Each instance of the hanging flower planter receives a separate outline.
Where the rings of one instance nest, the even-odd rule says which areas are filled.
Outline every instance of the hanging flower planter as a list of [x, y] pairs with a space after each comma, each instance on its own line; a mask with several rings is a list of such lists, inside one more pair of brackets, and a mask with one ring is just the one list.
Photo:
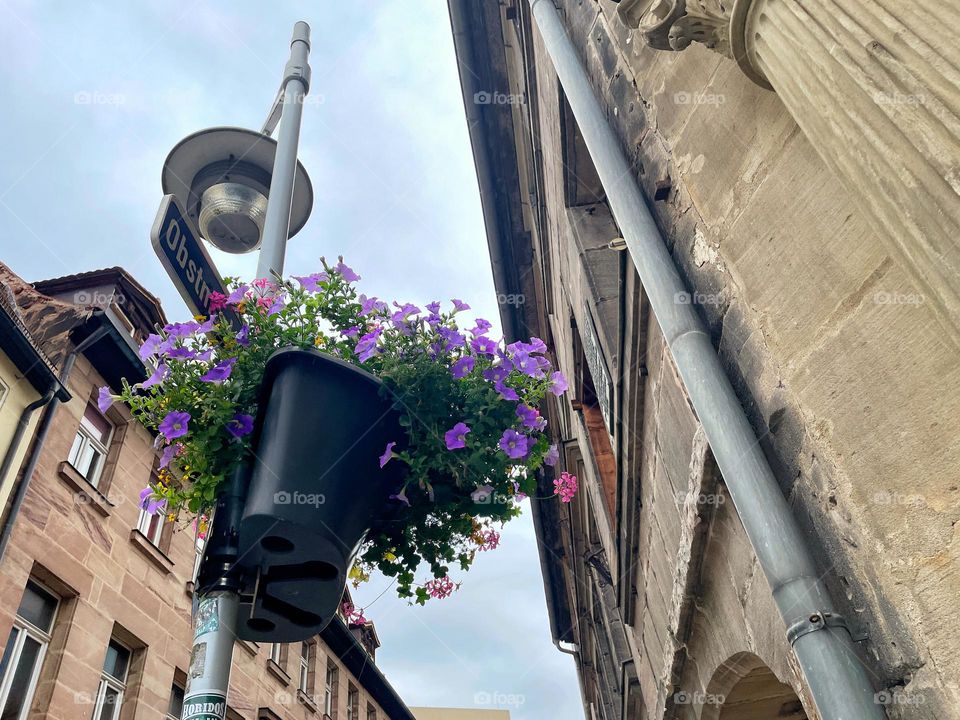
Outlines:
[[356, 292], [357, 275], [341, 261], [312, 275], [276, 282], [261, 278], [249, 285], [228, 279], [230, 294], [212, 296], [212, 317], [168, 325], [145, 341], [139, 355], [155, 369], [147, 382], [124, 386], [120, 397], [101, 390], [101, 409], [120, 398], [157, 437], [161, 480], [144, 491], [140, 501], [155, 512], [202, 514], [210, 509], [233, 471], [245, 463], [253, 476], [240, 528], [240, 559], [250, 591], [243, 594], [244, 638], [285, 642], [308, 637], [332, 618], [347, 578], [357, 585], [377, 570], [393, 580], [398, 595], [418, 603], [448, 596], [458, 587], [451, 574], [469, 568], [478, 553], [495, 549], [500, 541], [498, 527], [521, 513], [521, 501], [530, 494], [570, 502], [576, 491], [576, 478], [564, 473], [552, 481], [544, 467], [558, 463], [557, 447], [550, 445], [539, 407], [547, 393], [562, 394], [567, 381], [552, 367], [543, 340], [506, 343], [490, 337], [491, 323], [479, 317], [468, 330], [456, 321], [470, 306], [455, 298], [445, 311], [441, 302], [392, 304]]
[[240, 529], [240, 564], [259, 574], [258, 595], [239, 633], [246, 639], [299, 639], [304, 631], [318, 632], [339, 607], [348, 570], [367, 531], [383, 518], [391, 503], [390, 496], [402, 482], [403, 466], [397, 463], [381, 469], [378, 459], [387, 443], [403, 434], [394, 400], [375, 376], [332, 356], [314, 350], [290, 348], [277, 351], [266, 364], [257, 425], [253, 441], [254, 452], [252, 480]]

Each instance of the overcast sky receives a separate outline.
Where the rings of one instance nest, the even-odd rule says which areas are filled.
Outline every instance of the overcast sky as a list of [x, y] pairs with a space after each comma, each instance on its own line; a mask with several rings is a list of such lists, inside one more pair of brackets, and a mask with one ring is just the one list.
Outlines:
[[[288, 247], [287, 274], [304, 274], [317, 270], [319, 257], [342, 255], [363, 277], [360, 285], [368, 294], [417, 302], [458, 297], [471, 303], [477, 315], [499, 321], [445, 3], [441, 0], [312, 3], [159, 1], [84, 3], [0, 0], [0, 96], [3, 161], [0, 165], [0, 258], [29, 281], [117, 265], [123, 266], [161, 300], [170, 319], [183, 319], [186, 309], [151, 250], [148, 235], [161, 197], [160, 172], [166, 153], [184, 136], [208, 126], [261, 127], [282, 74], [293, 23], [300, 18], [312, 24], [312, 88], [304, 113], [300, 157], [312, 179], [316, 198], [310, 222]], [[570, 720], [583, 717], [572, 659], [552, 647], [532, 524], [527, 514], [506, 528], [499, 550], [481, 555], [458, 594], [423, 608], [406, 606], [389, 591], [369, 609], [383, 644], [377, 661], [408, 705], [508, 708], [516, 720]], [[256, 258], [212, 253], [222, 274], [253, 277]], [[387, 584], [376, 577], [357, 599], [369, 603]]]

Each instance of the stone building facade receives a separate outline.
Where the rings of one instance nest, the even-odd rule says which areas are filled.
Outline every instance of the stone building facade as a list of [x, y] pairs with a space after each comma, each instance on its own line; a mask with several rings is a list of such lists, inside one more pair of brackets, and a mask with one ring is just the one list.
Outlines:
[[[687, 288], [674, 302], [695, 306], [851, 634], [883, 710], [891, 718], [960, 718], [960, 352], [957, 295], [960, 143], [957, 23], [929, 25], [920, 3], [675, 0], [537, 0], [555, 4], [602, 107]], [[503, 326], [508, 340], [537, 335], [552, 347], [573, 391], [547, 409], [564, 468], [579, 475], [582, 489], [573, 504], [533, 503], [546, 591], [557, 649], [575, 656], [587, 718], [817, 718], [817, 714], [772, 595], [649, 301], [527, 0], [476, 3], [448, 0]]]
[[[180, 525], [140, 512], [137, 497], [157, 467], [153, 438], [121, 405], [100, 414], [95, 400], [99, 386], [118, 386], [120, 378], [146, 377], [135, 349], [149, 331], [166, 322], [157, 300], [118, 267], [29, 285], [0, 264], [0, 279], [11, 290], [20, 318], [59, 373], [68, 356], [80, 348], [66, 382], [71, 397], [53, 415], [18, 512], [4, 520], [13, 529], [0, 566], [0, 637], [4, 642], [0, 676], [0, 713], [6, 718], [125, 720], [180, 717], [192, 638], [191, 611], [199, 548], [193, 524]], [[414, 718], [373, 662], [378, 641], [372, 624], [348, 628], [338, 617], [323, 633], [307, 642], [273, 646], [238, 641], [234, 653], [227, 717], [233, 720], [393, 720]], [[21, 472], [11, 495], [26, 481]], [[26, 456], [37, 450], [35, 436]]]

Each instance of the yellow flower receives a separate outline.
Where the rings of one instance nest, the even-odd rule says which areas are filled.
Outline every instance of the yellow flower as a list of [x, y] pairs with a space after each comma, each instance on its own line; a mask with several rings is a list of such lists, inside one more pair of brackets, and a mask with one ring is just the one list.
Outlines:
[[194, 316], [194, 319], [198, 322], [202, 322], [206, 321], [207, 317], [203, 315], [199, 314]]
[[398, 558], [393, 553], [388, 551], [389, 552], [384, 553], [383, 559], [392, 562], [396, 560]]

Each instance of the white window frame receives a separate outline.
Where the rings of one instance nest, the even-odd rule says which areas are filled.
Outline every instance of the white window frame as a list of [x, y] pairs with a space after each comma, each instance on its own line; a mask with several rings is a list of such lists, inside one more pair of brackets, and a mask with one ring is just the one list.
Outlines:
[[133, 658], [133, 650], [115, 638], [111, 637], [110, 642], [126, 650], [128, 654], [123, 680], [110, 676], [105, 670], [101, 670], [101, 675], [93, 715], [94, 720], [101, 718], [104, 702], [108, 688], [117, 692], [117, 697], [110, 720], [118, 720], [123, 701], [129, 675], [130, 665]]
[[[51, 641], [51, 636], [50, 632], [42, 630], [16, 614], [12, 627], [18, 630], [8, 662], [5, 675], [0, 681], [0, 712], [5, 707], [15, 672], [19, 665], [22, 650], [27, 638], [32, 638], [41, 645], [28, 685], [24, 703], [16, 720], [24, 720], [28, 715], [33, 702], [37, 684], [48, 647]], [[60, 607], [61, 599], [57, 594], [42, 584], [31, 578], [29, 581], [54, 598], [56, 602], [50, 624], [51, 633], [55, 625]]]
[[[87, 427], [86, 412], [86, 406], [83, 414], [68, 457], [68, 461], [94, 488], [98, 486], [115, 430], [114, 424], [104, 415], [103, 417], [111, 427], [105, 444], [95, 437], [96, 429]], [[85, 475], [80, 469], [80, 460], [91, 450], [99, 454], [99, 458], [87, 470]], [[87, 407], [92, 407], [95, 411], [99, 412], [93, 404], [89, 402]]]
[[202, 538], [198, 535], [195, 540], [195, 558], [192, 576], [192, 581], [194, 585], [197, 581], [199, 571], [205, 549], [206, 539]]
[[359, 690], [356, 688], [348, 685], [347, 700], [347, 711], [346, 716], [347, 720], [359, 720]]
[[278, 665], [282, 665], [281, 661], [282, 659], [282, 643], [272, 643], [271, 646], [269, 658], [271, 660]]
[[[303, 694], [309, 696], [310, 692], [309, 686], [310, 658], [312, 651], [311, 644], [305, 640], [301, 645], [301, 650], [299, 658], [299, 665], [298, 688]], [[303, 655], [306, 650], [306, 657]]]
[[138, 531], [146, 537], [155, 547], [160, 548], [160, 544], [166, 522], [166, 518], [165, 513], [161, 512], [150, 514], [145, 509], [141, 509], [137, 527]]
[[324, 712], [328, 717], [333, 717], [333, 703], [334, 687], [337, 680], [337, 667], [331, 663], [329, 661], [326, 668], [325, 677], [324, 706]]
[[377, 720], [377, 710], [372, 704], [368, 703], [366, 713], [366, 720]]
[[1, 410], [9, 394], [9, 387], [1, 377], [0, 379], [0, 408]]

